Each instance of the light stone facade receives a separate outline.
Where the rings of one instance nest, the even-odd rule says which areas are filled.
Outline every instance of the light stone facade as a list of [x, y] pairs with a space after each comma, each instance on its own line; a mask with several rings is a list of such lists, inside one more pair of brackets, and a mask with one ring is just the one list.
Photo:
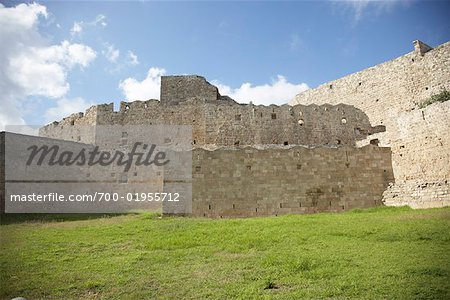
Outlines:
[[[193, 216], [212, 217], [237, 217], [326, 212], [339, 212], [357, 208], [365, 208], [381, 205], [382, 195], [393, 178], [390, 149], [369, 145], [363, 148], [347, 147], [329, 147], [309, 148], [300, 146], [259, 149], [248, 147], [241, 148], [208, 150], [199, 148], [193, 150], [192, 174], [192, 189], [193, 193], [192, 212]], [[173, 211], [172, 203], [163, 203], [163, 212]]]
[[449, 121], [450, 109], [450, 102], [436, 103], [421, 109], [419, 105], [433, 95], [445, 90], [450, 91], [450, 41], [433, 49], [420, 41], [414, 41], [414, 51], [395, 59], [344, 77], [324, 84], [299, 94], [290, 103], [294, 105], [301, 104], [305, 105], [329, 103], [335, 105], [341, 103], [353, 106], [365, 112], [373, 125], [386, 125], [386, 132], [375, 134], [364, 140], [356, 143], [360, 146], [368, 144], [370, 140], [378, 140], [380, 146], [392, 147], [395, 184], [385, 194], [384, 202], [388, 205], [408, 205], [418, 208], [450, 206], [450, 125]]

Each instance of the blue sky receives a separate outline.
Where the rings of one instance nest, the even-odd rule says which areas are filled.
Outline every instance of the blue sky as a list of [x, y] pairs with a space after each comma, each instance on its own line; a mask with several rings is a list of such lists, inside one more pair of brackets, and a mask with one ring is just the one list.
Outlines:
[[397, 57], [412, 51], [412, 40], [419, 39], [433, 47], [450, 40], [450, 3], [445, 1], [361, 1], [211, 2], [158, 2], [134, 1], [112, 2], [44, 1], [24, 4], [4, 0], [0, 9], [0, 83], [1, 92], [0, 128], [6, 124], [42, 124], [84, 109], [93, 104], [115, 102], [116, 108], [121, 100], [130, 100], [156, 98], [159, 94], [159, 76], [163, 74], [200, 74], [218, 86], [222, 94], [229, 94], [239, 101], [267, 104], [272, 103], [280, 104], [288, 102], [296, 93], [323, 83]]

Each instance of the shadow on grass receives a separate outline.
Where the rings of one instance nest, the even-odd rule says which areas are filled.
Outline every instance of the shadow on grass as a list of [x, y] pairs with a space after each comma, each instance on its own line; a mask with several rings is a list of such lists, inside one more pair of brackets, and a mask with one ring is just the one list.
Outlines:
[[73, 221], [84, 220], [114, 217], [116, 216], [127, 215], [123, 213], [113, 213], [107, 214], [103, 213], [95, 214], [75, 214], [77, 213], [69, 214], [48, 214], [44, 213], [10, 214], [1, 213], [0, 216], [0, 225], [4, 225], [20, 223], [35, 222], [56, 222]]

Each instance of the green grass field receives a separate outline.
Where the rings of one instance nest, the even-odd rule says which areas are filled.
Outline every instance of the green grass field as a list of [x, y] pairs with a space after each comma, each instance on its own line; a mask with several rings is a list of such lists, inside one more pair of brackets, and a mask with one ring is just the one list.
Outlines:
[[108, 216], [2, 216], [0, 261], [1, 265], [1, 299], [21, 296], [31, 299], [207, 299], [252, 299], [271, 298], [278, 299], [321, 298], [346, 299], [350, 298], [369, 299], [450, 299], [450, 208], [423, 210], [384, 207], [336, 214], [297, 215], [241, 219], [161, 218], [153, 214], [143, 214]]

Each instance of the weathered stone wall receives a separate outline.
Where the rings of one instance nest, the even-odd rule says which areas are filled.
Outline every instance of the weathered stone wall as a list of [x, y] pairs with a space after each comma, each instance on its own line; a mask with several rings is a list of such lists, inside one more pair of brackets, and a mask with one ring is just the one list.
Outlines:
[[450, 41], [425, 53], [416, 50], [398, 58], [321, 85], [317, 88], [308, 90], [299, 94], [291, 101], [291, 105], [300, 104], [316, 104], [320, 105], [326, 103], [335, 105], [341, 103], [352, 105], [368, 114], [371, 124], [386, 125], [388, 131], [395, 129], [395, 119], [398, 113], [417, 109], [417, 105], [432, 95], [438, 93], [444, 89], [450, 90]]
[[409, 112], [400, 113], [396, 119], [398, 131], [396, 137], [391, 139], [392, 149], [393, 155], [395, 159], [393, 164], [396, 171], [396, 179], [401, 180], [419, 180], [422, 178], [426, 178], [432, 181], [438, 181], [444, 179], [450, 179], [450, 101], [442, 103], [436, 103], [425, 108]]
[[193, 97], [197, 97], [211, 101], [218, 100], [220, 96], [218, 88], [208, 83], [204, 77], [193, 75], [187, 76], [161, 76], [161, 90], [160, 99], [162, 104], [168, 104], [173, 105]]
[[[362, 148], [346, 147], [326, 147], [310, 148], [298, 146], [287, 147], [281, 146], [266, 146], [261, 149], [246, 147], [233, 147], [210, 150], [199, 148], [192, 150], [192, 188], [187, 192], [192, 192], [192, 215], [197, 216], [217, 217], [274, 215], [292, 213], [310, 213], [326, 211], [336, 212], [356, 208], [362, 208], [380, 205], [383, 192], [393, 179], [390, 149], [368, 146]], [[120, 168], [113, 166], [107, 168], [96, 166], [78, 166], [74, 169], [69, 167], [62, 168], [63, 173], [50, 180], [70, 179], [84, 183], [85, 190], [79, 190], [75, 184], [72, 188], [66, 183], [58, 187], [65, 189], [59, 193], [91, 194], [100, 188], [100, 192], [133, 192], [127, 184], [123, 185], [123, 174]], [[57, 143], [67, 149], [73, 150], [94, 146], [79, 143], [59, 141], [46, 138], [9, 134], [27, 145], [31, 142], [36, 145]], [[151, 186], [153, 191], [166, 191], [167, 186], [162, 177], [154, 174], [150, 177], [158, 179], [154, 182], [143, 185], [143, 191], [148, 191]], [[147, 171], [135, 166], [127, 175], [126, 182], [134, 184], [140, 183], [141, 177]], [[40, 171], [28, 174], [18, 166], [12, 179], [19, 180], [25, 176], [29, 179], [42, 179]], [[21, 192], [36, 192], [27, 189], [28, 182], [16, 188]], [[18, 152], [16, 162], [25, 161], [26, 153]], [[152, 209], [158, 209], [162, 203], [153, 203]], [[110, 183], [102, 187], [98, 180]], [[4, 188], [0, 194], [4, 206]], [[104, 210], [105, 208], [90, 206], [88, 208]], [[4, 175], [4, 169], [0, 164], [0, 174]], [[92, 186], [86, 186], [86, 182], [92, 181]], [[4, 186], [4, 177], [0, 177], [2, 185]], [[168, 175], [164, 171], [162, 175], [166, 179]], [[4, 146], [4, 133], [2, 136], [2, 146]], [[73, 207], [82, 211], [86, 212], [83, 208]], [[53, 212], [53, 208], [49, 206], [48, 211]]]
[[212, 151], [201, 149], [193, 149], [193, 193], [192, 214], [196, 216], [217, 217], [242, 216], [258, 216], [294, 213], [310, 213], [326, 211], [336, 212], [356, 208], [362, 208], [381, 205], [382, 195], [388, 185], [393, 179], [390, 149], [371, 146], [361, 148], [343, 147], [330, 148], [332, 147], [308, 148], [296, 146], [288, 149], [280, 147], [268, 147], [262, 150], [248, 147], [240, 148], [219, 149]]
[[[81, 112], [72, 114], [58, 122], [56, 121], [39, 129], [39, 136], [45, 137], [59, 139], [91, 144], [95, 143], [95, 128], [94, 126], [97, 122], [98, 117], [97, 115], [97, 111], [103, 111], [105, 106], [109, 105], [99, 105], [97, 106], [93, 106], [87, 109], [85, 113]], [[110, 104], [112, 110], [112, 103], [111, 105]]]
[[[4, 212], [6, 192], [13, 194], [37, 194], [44, 195], [50, 192], [62, 195], [93, 195], [97, 193], [117, 193], [125, 198], [116, 201], [105, 201], [83, 202], [65, 202], [63, 206], [57, 202], [44, 204], [27, 202], [16, 204], [13, 212], [46, 212], [50, 213], [71, 212], [93, 213], [100, 212], [121, 212], [138, 209], [146, 209], [154, 211], [161, 211], [161, 202], [141, 202], [137, 203], [125, 200], [128, 194], [155, 192], [162, 192], [163, 186], [163, 175], [162, 168], [133, 164], [128, 172], [124, 172], [124, 166], [119, 166], [115, 163], [104, 166], [98, 164], [90, 165], [86, 162], [80, 165], [76, 164], [62, 166], [48, 164], [53, 152], [46, 155], [40, 167], [35, 164], [40, 154], [35, 158], [34, 165], [29, 168], [26, 164], [31, 151], [25, 151], [31, 144], [40, 147], [45, 145], [50, 148], [55, 145], [59, 147], [57, 159], [66, 150], [78, 154], [83, 148], [86, 154], [94, 149], [95, 145], [63, 140], [25, 135], [7, 132], [1, 132], [0, 137], [0, 212]], [[118, 146], [111, 143], [109, 148], [100, 147], [99, 151], [106, 151], [113, 153]], [[8, 160], [5, 167], [5, 153]]]
[[[314, 145], [355, 145], [355, 140], [361, 140], [374, 133], [384, 131], [384, 126], [372, 127], [366, 115], [360, 110], [348, 105], [299, 105], [292, 107], [288, 105], [277, 106], [275, 105], [267, 106], [247, 104], [239, 104], [230, 99], [210, 101], [200, 98], [191, 98], [176, 105], [164, 105], [158, 100], [122, 102], [119, 111], [115, 112], [112, 104], [93, 107], [88, 110], [86, 114], [88, 120], [78, 119], [74, 122], [68, 118], [59, 123], [47, 125], [41, 129], [40, 135], [50, 137], [90, 143], [93, 136], [95, 141], [95, 132], [80, 132], [80, 129], [74, 129], [72, 124], [88, 124], [93, 123], [99, 125], [154, 125], [158, 124], [189, 125], [193, 128], [192, 132], [193, 146], [213, 145], [222, 146], [267, 144], [280, 144], [289, 145], [293, 144]], [[92, 117], [94, 109], [96, 118], [92, 122]], [[96, 130], [92, 128], [85, 131]]]
[[391, 140], [394, 167], [396, 179], [395, 185], [389, 188], [385, 195], [384, 200], [387, 205], [407, 205], [418, 208], [450, 206], [450, 117], [450, 101], [442, 103], [435, 103], [425, 108], [399, 114], [397, 119], [398, 137]]
[[[393, 157], [393, 167], [396, 184], [390, 191], [396, 191], [386, 196], [386, 203], [391, 205], [396, 201], [416, 207], [424, 207], [450, 205], [448, 193], [448, 185], [443, 183], [450, 178], [449, 149], [449, 127], [448, 118], [449, 112], [448, 103], [438, 103], [424, 109], [419, 109], [418, 104], [422, 103], [432, 95], [440, 92], [445, 89], [450, 91], [450, 41], [431, 50], [428, 46], [415, 41], [415, 51], [398, 58], [347, 76], [327, 83], [297, 95], [291, 104], [319, 104], [328, 103], [335, 104], [342, 103], [353, 105], [366, 113], [372, 125], [386, 125], [386, 132], [372, 135], [367, 140], [356, 144], [367, 144], [369, 140], [378, 139], [379, 145], [392, 147]], [[412, 193], [416, 193], [417, 186], [433, 186], [436, 192], [422, 194], [430, 195], [419, 201], [417, 197], [411, 197]], [[396, 200], [392, 200], [392, 195], [396, 195]]]

